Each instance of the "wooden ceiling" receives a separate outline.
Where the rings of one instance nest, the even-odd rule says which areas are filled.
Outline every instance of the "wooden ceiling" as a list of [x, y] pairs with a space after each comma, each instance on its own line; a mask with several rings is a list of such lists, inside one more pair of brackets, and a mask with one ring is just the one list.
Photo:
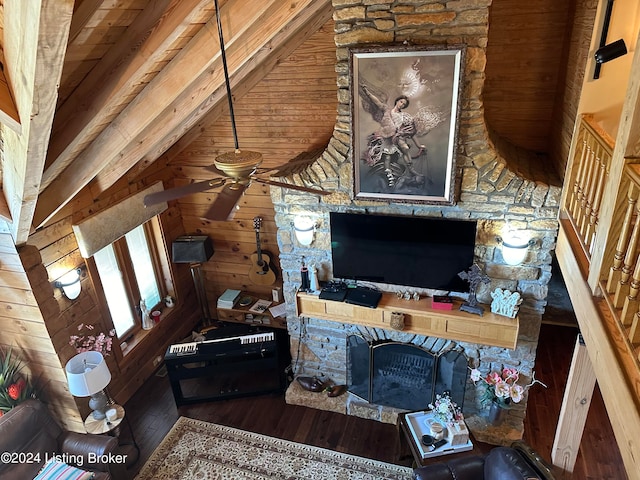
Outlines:
[[[24, 130], [31, 137], [36, 134], [40, 142], [51, 132], [42, 154], [34, 158], [28, 144], [9, 155], [6, 148], [8, 134], [4, 128], [3, 184], [13, 222], [12, 231], [17, 244], [25, 241], [30, 230], [44, 225], [90, 182], [93, 194], [104, 192], [134, 166], [150, 164], [162, 155], [174, 157], [227, 107], [214, 0], [77, 0], [42, 0], [38, 32], [30, 32], [22, 22], [28, 10], [20, 0], [3, 0], [5, 7], [5, 41], [3, 45], [8, 63], [20, 60], [19, 49], [31, 48], [38, 52], [34, 67], [35, 74], [45, 68], [60, 74], [47, 84], [36, 84], [31, 96], [31, 108], [52, 93], [59, 95], [47, 125]], [[297, 2], [229, 0], [219, 0], [229, 74], [234, 96], [242, 96], [282, 59], [331, 17], [331, 0], [301, 0]], [[35, 187], [34, 195], [23, 195], [20, 205], [11, 204], [12, 193], [28, 179], [29, 186]], [[62, 44], [55, 59], [41, 59], [40, 53], [52, 48], [53, 42]], [[18, 109], [24, 108], [22, 86], [14, 86]], [[21, 43], [8, 41], [9, 33], [22, 39]], [[21, 168], [7, 165], [8, 161], [21, 163]], [[23, 73], [17, 65], [8, 70]]]
[[[3, 33], [4, 68], [20, 117], [19, 134], [3, 122], [0, 195], [0, 217], [9, 220], [8, 227], [0, 220], [0, 229], [11, 232], [17, 245], [24, 243], [33, 229], [46, 225], [85, 188], [96, 198], [124, 176], [131, 178], [161, 158], [169, 164], [227, 109], [214, 0], [0, 0]], [[262, 1], [219, 0], [233, 97], [243, 98], [260, 80], [332, 17], [331, 0]], [[557, 87], [557, 72], [562, 66], [559, 54], [550, 61], [547, 48], [525, 49], [511, 55], [503, 45], [511, 45], [512, 31], [505, 27], [501, 38], [491, 35], [489, 48], [486, 101], [488, 118], [500, 132], [528, 149], [544, 150]], [[543, 14], [529, 27], [535, 38], [548, 38], [550, 33], [542, 27], [550, 22]], [[505, 19], [523, 7], [516, 0], [500, 3]], [[553, 25], [568, 21], [566, 6], [555, 14]], [[532, 99], [528, 108], [512, 108], [516, 97]], [[528, 81], [514, 82], [513, 71], [528, 71]], [[513, 21], [505, 25], [522, 31], [529, 23]], [[564, 28], [553, 29], [559, 37]]]

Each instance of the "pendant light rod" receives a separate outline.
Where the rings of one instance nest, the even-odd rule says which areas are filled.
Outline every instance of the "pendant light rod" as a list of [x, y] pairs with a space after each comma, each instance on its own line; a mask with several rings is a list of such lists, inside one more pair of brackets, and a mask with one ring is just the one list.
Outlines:
[[239, 150], [239, 146], [236, 128], [234, 113], [233, 102], [230, 83], [226, 58], [222, 28], [218, 0], [214, 0], [217, 21], [217, 25], [219, 36], [221, 55], [225, 79], [225, 83], [227, 92], [227, 96], [234, 139], [235, 150]]

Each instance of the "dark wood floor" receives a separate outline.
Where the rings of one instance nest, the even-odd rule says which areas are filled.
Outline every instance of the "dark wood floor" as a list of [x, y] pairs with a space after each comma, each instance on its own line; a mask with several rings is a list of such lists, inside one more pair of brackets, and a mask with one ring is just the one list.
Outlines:
[[[393, 463], [409, 466], [411, 462], [406, 446], [402, 444], [396, 426], [339, 414], [286, 404], [281, 396], [263, 396], [205, 403], [177, 409], [166, 377], [153, 376], [124, 407], [141, 452], [140, 459], [132, 470], [132, 477], [138, 471], [180, 415], [298, 442]], [[536, 365], [536, 377], [544, 381], [549, 388], [536, 387], [531, 390], [525, 422], [524, 440], [550, 462], [550, 454], [563, 393], [577, 333], [574, 327], [546, 324], [542, 328]], [[606, 479], [625, 480], [626, 476], [600, 394], [597, 392], [592, 402], [574, 474], [563, 477], [584, 480]], [[478, 445], [473, 452], [482, 451], [491, 447]]]

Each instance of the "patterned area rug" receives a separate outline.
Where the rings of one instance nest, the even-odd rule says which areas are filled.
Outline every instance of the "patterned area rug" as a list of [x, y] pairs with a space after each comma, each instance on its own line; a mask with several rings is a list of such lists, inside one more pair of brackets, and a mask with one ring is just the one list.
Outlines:
[[271, 479], [342, 479], [347, 480], [411, 479], [412, 469], [305, 445], [188, 418], [180, 417], [172, 429], [151, 456], [138, 475], [135, 480], [183, 480], [236, 479], [242, 480]]

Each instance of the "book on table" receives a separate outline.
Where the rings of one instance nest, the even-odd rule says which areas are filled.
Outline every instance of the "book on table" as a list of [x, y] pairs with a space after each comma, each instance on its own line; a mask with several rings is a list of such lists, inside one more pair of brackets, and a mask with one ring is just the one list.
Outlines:
[[218, 308], [233, 308], [240, 297], [241, 291], [232, 289], [228, 289], [218, 298], [217, 305]]

